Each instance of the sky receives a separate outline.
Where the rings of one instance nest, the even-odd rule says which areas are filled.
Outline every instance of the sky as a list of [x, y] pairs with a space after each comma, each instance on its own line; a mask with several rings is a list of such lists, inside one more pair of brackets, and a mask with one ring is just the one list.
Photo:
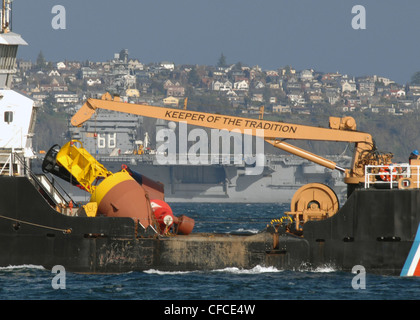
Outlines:
[[[245, 0], [13, 0], [12, 31], [21, 34], [29, 45], [19, 49], [18, 58], [35, 61], [41, 50], [48, 61], [78, 60], [107, 61], [122, 49], [128, 49], [130, 58], [137, 58], [143, 63], [169, 61], [180, 64], [215, 65], [223, 52], [228, 63], [241, 63], [251, 67], [257, 65], [264, 70], [276, 69], [290, 65], [298, 70], [311, 69], [322, 72], [337, 72], [351, 76], [377, 75], [390, 78], [401, 84], [409, 82], [413, 73], [420, 70], [420, 1], [414, 0]], [[51, 13], [56, 4], [65, 8], [65, 29], [54, 29], [52, 23], [58, 12]], [[352, 8], [360, 4], [365, 10], [366, 29], [354, 29], [351, 22], [361, 16], [359, 11], [352, 14]]]

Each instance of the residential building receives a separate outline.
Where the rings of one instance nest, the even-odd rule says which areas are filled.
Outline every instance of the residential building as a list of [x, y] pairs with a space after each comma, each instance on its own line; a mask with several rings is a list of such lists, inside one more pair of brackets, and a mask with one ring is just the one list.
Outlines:
[[179, 103], [179, 99], [171, 96], [166, 98], [165, 99], [164, 97], [163, 102], [165, 106], [169, 106], [178, 107]]
[[167, 96], [180, 97], [184, 97], [185, 95], [185, 88], [182, 86], [177, 85], [179, 86], [172, 85], [174, 86], [168, 86], [166, 90]]
[[408, 93], [411, 95], [409, 96], [418, 97], [420, 96], [420, 85], [413, 84], [408, 86]]
[[59, 93], [55, 93], [53, 97], [54, 97], [55, 102], [61, 105], [66, 106], [71, 105], [69, 104], [74, 104], [79, 102], [79, 98], [77, 94], [72, 92], [57, 92]]
[[133, 98], [139, 98], [140, 96], [140, 92], [136, 89], [128, 89], [125, 91], [125, 95], [128, 97]]
[[229, 91], [234, 88], [233, 87], [232, 82], [231, 82], [227, 80], [225, 81], [213, 81], [211, 86], [212, 90], [217, 91]]
[[99, 78], [90, 78], [86, 80], [86, 84], [89, 86], [94, 86], [101, 85], [102, 83], [101, 79]]
[[173, 71], [175, 67], [174, 63], [172, 62], [170, 62], [164, 61], [160, 63], [160, 67], [162, 67], [164, 69], [168, 70]]
[[357, 87], [355, 81], [353, 80], [346, 80], [341, 83], [341, 91], [344, 92], [355, 92], [357, 91]]
[[313, 74], [312, 70], [303, 70], [302, 72], [301, 70], [300, 76], [300, 80], [303, 81], [312, 81], [313, 79]]
[[19, 60], [18, 59], [17, 64], [19, 69], [24, 72], [29, 70], [32, 69], [32, 63], [31, 61]]
[[287, 105], [276, 105], [271, 108], [273, 108], [273, 112], [278, 113], [290, 113], [291, 111], [291, 107]]
[[241, 80], [243, 81], [235, 82], [234, 85], [234, 90], [246, 91], [249, 90], [249, 85], [247, 81], [245, 80]]
[[56, 65], [57, 70], [63, 70], [67, 68], [65, 63], [63, 62], [58, 62]]
[[362, 80], [358, 82], [359, 88], [359, 94], [362, 96], [373, 96], [375, 92], [375, 82], [371, 80]]
[[97, 77], [97, 71], [89, 67], [82, 67], [80, 70], [79, 74], [79, 78], [82, 79], [84, 79], [90, 77]]

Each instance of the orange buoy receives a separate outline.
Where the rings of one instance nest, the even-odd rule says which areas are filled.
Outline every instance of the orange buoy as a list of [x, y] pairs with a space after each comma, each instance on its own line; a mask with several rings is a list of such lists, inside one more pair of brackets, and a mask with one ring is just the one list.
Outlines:
[[175, 230], [176, 233], [179, 234], [187, 235], [191, 233], [194, 227], [194, 220], [184, 215], [178, 217], [174, 216], [173, 212], [169, 204], [162, 200], [156, 199], [151, 200], [151, 206], [158, 224], [162, 233], [166, 233], [174, 224], [176, 225]]
[[91, 202], [96, 202], [98, 205], [98, 214], [110, 217], [130, 217], [142, 224], [145, 229], [150, 225], [152, 225], [152, 212], [146, 192], [127, 172], [119, 172], [104, 179], [95, 189], [91, 198]]
[[178, 218], [177, 233], [180, 234], [187, 235], [191, 233], [194, 227], [195, 222], [194, 221], [193, 219], [184, 215], [182, 215]]
[[155, 217], [159, 225], [162, 232], [167, 232], [171, 226], [175, 223], [178, 223], [178, 219], [173, 215], [171, 207], [164, 201], [157, 199], [153, 199], [155, 200], [151, 200], [151, 206]]

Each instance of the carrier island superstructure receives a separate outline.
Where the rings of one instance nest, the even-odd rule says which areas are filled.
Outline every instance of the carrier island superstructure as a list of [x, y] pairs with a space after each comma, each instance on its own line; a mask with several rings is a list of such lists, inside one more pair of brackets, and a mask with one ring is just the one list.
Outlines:
[[[165, 187], [165, 195], [168, 202], [240, 202], [289, 203], [297, 189], [305, 184], [317, 181], [321, 181], [328, 185], [336, 192], [339, 197], [345, 196], [346, 190], [341, 173], [326, 168], [304, 159], [290, 155], [266, 154], [260, 164], [263, 166], [259, 175], [247, 174], [247, 169], [251, 161], [241, 154], [238, 159], [233, 152], [229, 154], [218, 154], [219, 159], [209, 159], [208, 163], [193, 164], [185, 160], [186, 154], [177, 153], [177, 161], [172, 164], [159, 162], [156, 152], [161, 142], [155, 141], [157, 131], [176, 125], [167, 121], [157, 119], [155, 126], [150, 134], [143, 127], [143, 117], [136, 115], [105, 110], [100, 110], [93, 118], [86, 122], [83, 127], [76, 127], [69, 125], [69, 138], [81, 141], [85, 149], [107, 168], [112, 171], [119, 171], [122, 165], [128, 165], [136, 171], [144, 173], [154, 180], [163, 183]], [[76, 187], [70, 186], [69, 193], [76, 199], [86, 197], [85, 193]], [[335, 156], [335, 161], [345, 168], [352, 159], [348, 156]]]

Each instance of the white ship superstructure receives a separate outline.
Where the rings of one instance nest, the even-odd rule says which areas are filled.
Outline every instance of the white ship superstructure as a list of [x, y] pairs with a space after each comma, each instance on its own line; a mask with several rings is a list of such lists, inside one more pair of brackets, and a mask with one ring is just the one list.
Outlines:
[[16, 59], [18, 46], [27, 44], [20, 35], [11, 31], [10, 20], [10, 9], [11, 1], [4, 0], [0, 17], [1, 24], [0, 37], [0, 175], [19, 175], [23, 173], [24, 162], [33, 157], [32, 144], [36, 111], [33, 100], [15, 91], [11, 90], [13, 76], [16, 72]]

